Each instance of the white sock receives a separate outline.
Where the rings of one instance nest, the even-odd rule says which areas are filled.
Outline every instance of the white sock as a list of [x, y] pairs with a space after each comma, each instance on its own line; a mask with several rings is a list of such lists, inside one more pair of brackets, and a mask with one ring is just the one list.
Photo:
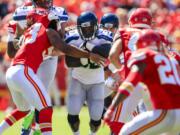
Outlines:
[[91, 130], [89, 135], [96, 135], [96, 132], [93, 132]]
[[38, 123], [35, 123], [35, 130], [39, 130], [40, 128]]
[[73, 131], [73, 135], [80, 135], [80, 132], [78, 131], [74, 132]]
[[43, 135], [52, 135], [52, 132], [48, 131], [50, 132], [45, 132], [41, 134]]
[[9, 128], [10, 126], [4, 119], [0, 124], [0, 135], [3, 133], [5, 129]]

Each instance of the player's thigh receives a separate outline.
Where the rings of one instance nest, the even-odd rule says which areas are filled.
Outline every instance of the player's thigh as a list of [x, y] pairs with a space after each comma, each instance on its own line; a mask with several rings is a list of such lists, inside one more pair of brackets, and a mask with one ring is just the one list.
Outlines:
[[173, 120], [174, 114], [170, 112], [162, 110], [154, 110], [156, 111], [152, 111], [144, 112], [137, 116], [131, 121], [124, 125], [120, 133], [120, 135], [138, 134], [143, 135], [154, 135], [162, 133], [170, 130], [171, 129], [174, 122]]
[[47, 91], [48, 89], [49, 91], [49, 88], [53, 81], [54, 80], [57, 68], [57, 65], [58, 57], [53, 57], [49, 58], [43, 61], [40, 66], [37, 72], [37, 74], [39, 78], [42, 82], [44, 85]]
[[68, 92], [67, 105], [68, 113], [74, 115], [78, 115], [81, 109], [81, 108], [83, 105], [86, 98], [86, 92], [83, 88], [83, 84], [77, 80], [72, 78], [71, 77], [71, 82], [69, 88], [68, 87]]
[[95, 120], [99, 120], [101, 118], [104, 106], [104, 83], [101, 83], [97, 84], [92, 84], [92, 86], [87, 92], [87, 101], [90, 115], [91, 119]]
[[120, 111], [118, 121], [125, 123], [129, 121], [132, 117], [132, 113], [133, 113], [142, 97], [139, 89], [135, 88], [135, 89], [131, 94], [122, 104], [121, 113]]
[[[31, 106], [30, 105], [23, 96], [20, 89], [18, 85], [18, 83], [16, 83], [16, 82], [24, 79], [23, 74], [20, 68], [18, 67], [13, 66], [9, 68], [6, 73], [6, 81], [12, 97], [13, 101], [19, 110], [23, 111], [27, 111], [30, 110]], [[23, 83], [20, 85], [24, 85]]]
[[20, 92], [16, 90], [15, 91], [16, 85], [10, 85], [8, 82], [8, 87], [10, 91], [12, 98], [13, 101], [18, 109], [18, 110], [23, 111], [27, 111], [31, 109], [31, 106], [23, 96], [24, 95]]
[[22, 93], [15, 91], [13, 92], [11, 92], [12, 97], [13, 101], [18, 109], [18, 110], [23, 111], [29, 111], [30, 110], [32, 106], [30, 104], [24, 97], [22, 94]]
[[125, 123], [131, 120], [132, 119], [132, 115], [137, 106], [139, 102], [142, 98], [141, 87], [137, 86], [135, 89], [128, 98], [121, 103], [119, 105], [114, 112], [112, 119], [113, 121], [117, 121], [120, 122]]
[[21, 88], [21, 91], [23, 95], [32, 106], [33, 106], [38, 110], [40, 110], [49, 106], [51, 106], [51, 102], [50, 97], [47, 91], [46, 91], [44, 86], [41, 81], [38, 77], [32, 70], [32, 69], [25, 67], [24, 73], [25, 75], [24, 74], [24, 79], [22, 83], [25, 85], [21, 85], [19, 84]]

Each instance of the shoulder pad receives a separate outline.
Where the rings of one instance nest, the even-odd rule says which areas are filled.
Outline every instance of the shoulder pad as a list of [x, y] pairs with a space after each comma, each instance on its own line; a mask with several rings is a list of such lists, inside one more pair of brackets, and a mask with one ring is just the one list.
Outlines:
[[69, 18], [67, 13], [65, 9], [61, 7], [53, 6], [50, 11], [54, 12], [59, 18], [61, 22], [67, 22]]
[[13, 20], [18, 21], [26, 20], [26, 17], [29, 11], [31, 11], [33, 8], [33, 6], [22, 6], [18, 8], [17, 8], [13, 15]]
[[73, 30], [71, 30], [67, 32], [66, 33], [64, 38], [66, 43], [69, 43], [74, 40], [78, 40], [80, 37], [77, 31], [77, 29]]
[[113, 33], [109, 31], [101, 29], [98, 30], [97, 38], [99, 39], [103, 39], [108, 41], [113, 42]]
[[146, 53], [142, 51], [140, 52], [136, 52], [132, 53], [132, 56], [131, 54], [129, 61], [128, 59], [128, 64], [126, 65], [130, 68], [135, 62], [141, 61], [147, 58]]

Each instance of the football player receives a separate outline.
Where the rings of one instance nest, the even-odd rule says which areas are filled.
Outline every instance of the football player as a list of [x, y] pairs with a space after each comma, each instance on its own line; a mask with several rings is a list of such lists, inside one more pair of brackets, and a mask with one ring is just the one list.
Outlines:
[[[24, 5], [16, 9], [16, 10], [13, 16], [13, 20], [9, 23], [8, 49], [7, 50], [9, 57], [13, 58], [19, 48], [19, 44], [18, 41], [23, 33], [24, 30], [28, 27], [26, 18], [28, 13], [32, 11], [34, 9], [40, 7], [45, 9], [49, 12], [51, 13], [55, 13], [58, 17], [58, 27], [59, 34], [63, 37], [66, 25], [67, 25], [68, 17], [67, 13], [64, 8], [60, 7], [53, 6], [53, 0], [33, 0], [28, 2], [27, 3], [26, 1]], [[46, 90], [49, 90], [49, 86], [50, 86], [55, 76], [56, 71], [57, 67], [57, 63], [58, 57], [56, 56], [53, 57], [47, 56], [41, 64], [39, 70], [38, 68], [37, 74], [40, 78], [44, 84], [46, 88]], [[23, 123], [22, 135], [23, 134], [29, 134], [27, 133], [30, 132], [29, 126], [30, 128], [31, 122], [33, 117], [30, 117], [34, 115], [34, 111], [32, 111], [32, 112]], [[38, 112], [39, 111], [35, 110], [37, 117], [35, 118], [38, 118]], [[46, 51], [47, 54], [49, 52], [47, 51], [52, 51], [52, 48]], [[38, 123], [38, 119], [35, 119], [37, 123]], [[46, 74], [43, 73], [46, 72]]]
[[[106, 78], [105, 85], [106, 85], [105, 88], [105, 92], [104, 107], [103, 116], [106, 110], [109, 106], [111, 103], [113, 96], [115, 95], [113, 91], [112, 93], [112, 88], [113, 89], [111, 84], [110, 83], [110, 81], [115, 81], [112, 79], [112, 75], [114, 78], [115, 74], [113, 74], [115, 68], [111, 68], [114, 66], [112, 64], [108, 63], [104, 69], [105, 71], [105, 80]], [[115, 14], [111, 13], [107, 13], [103, 15], [100, 21], [100, 28], [106, 30], [110, 31], [113, 33], [113, 37], [118, 29], [119, 25], [119, 20], [117, 16]], [[117, 87], [119, 86], [119, 82], [118, 81], [120, 80], [118, 77], [117, 85]], [[111, 88], [111, 89], [107, 88], [110, 86]]]
[[[69, 86], [68, 93], [67, 107], [68, 109], [68, 122], [72, 130], [74, 135], [80, 135], [79, 128], [80, 123], [79, 116], [80, 111], [86, 100], [89, 111], [90, 117], [89, 127], [90, 125], [90, 135], [95, 135], [99, 128], [101, 124], [101, 116], [103, 111], [104, 101], [104, 67], [100, 66], [88, 59], [80, 58], [82, 59], [74, 59], [72, 64], [72, 58], [66, 58], [66, 62], [68, 66], [73, 68], [72, 70], [70, 88]], [[98, 23], [96, 15], [93, 13], [88, 11], [81, 13], [77, 20], [77, 29], [71, 30], [65, 35], [65, 40], [68, 45], [77, 46], [75, 47], [81, 48], [90, 52], [93, 52], [105, 57], [109, 57], [108, 56], [113, 38], [112, 37], [112, 32], [108, 31], [98, 28]]]
[[100, 28], [111, 31], [111, 32], [115, 34], [117, 30], [119, 27], [119, 20], [117, 16], [115, 14], [111, 13], [107, 13], [103, 15], [100, 21]]
[[[7, 83], [11, 93], [13, 100], [18, 108], [15, 110], [1, 122], [0, 127], [0, 135], [6, 129], [11, 126], [17, 121], [27, 115], [31, 108], [32, 107], [36, 108], [39, 112], [39, 118], [40, 128], [43, 135], [52, 135], [52, 114], [53, 112], [50, 97], [44, 85], [36, 73], [40, 65], [43, 61], [43, 57], [46, 57], [46, 49], [53, 47], [61, 51], [67, 55], [78, 57], [90, 58], [90, 59], [98, 64], [102, 64], [104, 60], [101, 56], [85, 51], [79, 49], [75, 47], [66, 45], [62, 38], [60, 36], [57, 31], [57, 22], [58, 16], [48, 13], [43, 9], [40, 10], [36, 9], [30, 13], [31, 21], [31, 26], [24, 33], [24, 38], [21, 46], [17, 52], [13, 60], [11, 65], [6, 73], [6, 77]], [[41, 42], [44, 41], [44, 44]]]
[[[121, 69], [120, 76], [123, 76], [120, 78], [126, 78], [126, 77], [128, 73], [127, 66], [127, 62], [129, 55], [130, 57], [131, 52], [136, 50], [136, 46], [135, 45], [139, 36], [140, 32], [144, 29], [151, 29], [152, 23], [152, 16], [150, 12], [147, 8], [138, 8], [131, 12], [128, 22], [130, 27], [128, 28], [120, 28], [118, 32], [117, 32], [115, 36], [113, 45], [110, 51], [109, 57], [111, 62], [115, 65], [117, 69]], [[115, 112], [111, 121], [112, 121], [109, 125], [113, 133], [117, 134], [125, 122], [126, 123], [130, 119], [135, 109], [142, 98], [142, 93], [140, 92], [145, 90], [145, 86], [140, 84], [139, 84], [134, 91], [130, 97], [117, 107]], [[143, 111], [147, 110], [143, 106]], [[137, 89], [141, 89], [141, 91], [140, 91]]]
[[[127, 67], [130, 71], [127, 77], [124, 81], [119, 88], [118, 93], [114, 99], [112, 103], [105, 116], [105, 120], [108, 121], [112, 116], [112, 110], [117, 107], [119, 103], [126, 99], [132, 92], [135, 88], [138, 83], [141, 82], [145, 83], [147, 85], [150, 96], [151, 101], [153, 105], [153, 110], [151, 111], [144, 112], [137, 116], [132, 120], [124, 125], [122, 129], [118, 135], [141, 134], [150, 135], [155, 134], [159, 134], [167, 132], [174, 133], [174, 132], [178, 133], [179, 129], [180, 121], [179, 117], [180, 113], [180, 104], [179, 100], [180, 96], [180, 81], [179, 70], [180, 68], [178, 62], [174, 58], [173, 60], [169, 58], [164, 51], [164, 48], [160, 34], [152, 30], [143, 30], [137, 42], [137, 51], [133, 52], [128, 61], [128, 67]], [[150, 75], [153, 78], [149, 78]]]

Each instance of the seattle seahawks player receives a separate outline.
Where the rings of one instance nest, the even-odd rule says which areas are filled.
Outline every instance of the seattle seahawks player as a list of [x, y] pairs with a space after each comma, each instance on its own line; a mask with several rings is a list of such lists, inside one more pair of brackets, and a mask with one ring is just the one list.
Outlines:
[[[101, 66], [96, 64], [90, 60], [82, 58], [77, 59], [66, 57], [66, 61], [68, 66], [73, 68], [71, 76], [71, 82], [70, 86], [68, 90], [68, 98], [67, 102], [68, 114], [67, 118], [74, 135], [80, 135], [79, 128], [80, 121], [79, 116], [80, 111], [85, 101], [87, 102], [88, 107], [90, 116], [90, 120], [89, 124], [90, 128], [90, 135], [95, 135], [101, 123], [101, 116], [103, 111], [104, 101], [104, 68]], [[93, 13], [88, 11], [81, 13], [77, 20], [77, 29], [71, 30], [65, 34], [65, 40], [68, 45], [72, 45], [85, 50], [96, 53], [107, 58], [109, 53], [111, 46], [113, 40], [111, 32], [102, 29], [98, 29], [98, 23], [96, 15]]]
[[111, 13], [107, 13], [103, 15], [100, 21], [100, 27], [106, 30], [108, 30], [115, 34], [118, 29], [119, 25], [119, 20], [117, 16], [115, 14]]
[[[26, 18], [27, 14], [35, 8], [38, 7], [45, 8], [49, 12], [57, 15], [59, 19], [59, 32], [62, 36], [63, 37], [66, 25], [68, 20], [68, 16], [67, 13], [64, 8], [60, 7], [53, 6], [53, 1], [51, 0], [32, 0], [31, 3], [33, 4], [24, 5], [16, 9], [16, 10], [13, 16], [13, 20], [17, 22], [16, 25], [16, 39], [17, 39], [22, 35], [24, 30], [28, 27]], [[48, 90], [50, 85], [54, 79], [57, 67], [57, 63], [58, 57], [53, 57], [47, 56], [44, 60], [37, 72], [37, 74], [43, 83], [46, 89]], [[31, 124], [33, 116], [34, 116], [34, 112], [31, 112], [33, 113], [28, 116], [30, 117], [25, 118], [25, 120], [23, 124], [22, 135], [30, 134], [28, 133], [30, 132], [29, 128]], [[11, 45], [13, 44], [8, 44], [8, 51], [10, 56], [12, 57], [16, 54], [17, 48], [15, 48]], [[51, 50], [47, 50], [47, 54], [51, 53], [52, 49]], [[38, 118], [38, 112], [36, 111], [35, 110], [36, 114], [36, 118]], [[38, 119], [36, 119], [37, 124], [38, 123]]]
[[[114, 71], [115, 67], [114, 68], [113, 64], [110, 63], [109, 65], [108, 65], [104, 68], [105, 72], [105, 80], [106, 78], [105, 85], [106, 85], [105, 90], [104, 108], [103, 114], [103, 116], [106, 110], [109, 106], [111, 104], [112, 98], [113, 98], [115, 94], [114, 91], [112, 91], [113, 88], [111, 87], [115, 87], [117, 85], [111, 85], [113, 84], [117, 84], [118, 86], [119, 82], [111, 78], [117, 77], [116, 78], [118, 77], [119, 78], [119, 74], [118, 76], [117, 73], [114, 73], [115, 69]], [[115, 14], [111, 13], [107, 13], [105, 14], [101, 17], [100, 24], [100, 28], [104, 29], [105, 30], [111, 31], [113, 34], [114, 36], [119, 27], [119, 20], [117, 16]], [[115, 83], [110, 83], [113, 81]], [[111, 89], [107, 88], [110, 87], [112, 88]], [[121, 79], [117, 79], [119, 80]]]

